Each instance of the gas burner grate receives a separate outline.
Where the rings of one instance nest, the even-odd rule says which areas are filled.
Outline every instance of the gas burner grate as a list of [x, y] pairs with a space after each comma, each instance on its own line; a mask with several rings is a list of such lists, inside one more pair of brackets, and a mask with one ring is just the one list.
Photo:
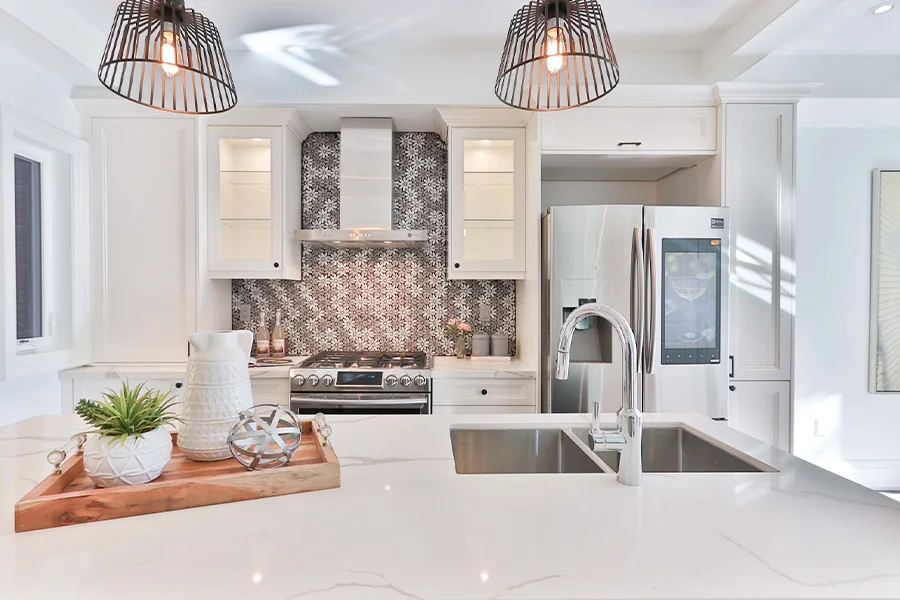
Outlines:
[[325, 351], [317, 354], [305, 360], [300, 366], [305, 368], [356, 369], [425, 369], [427, 362], [427, 355], [423, 352], [345, 352]]

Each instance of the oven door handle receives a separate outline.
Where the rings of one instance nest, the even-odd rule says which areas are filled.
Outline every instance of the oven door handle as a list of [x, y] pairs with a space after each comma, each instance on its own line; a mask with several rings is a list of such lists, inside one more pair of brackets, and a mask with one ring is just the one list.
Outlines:
[[429, 400], [423, 397], [409, 398], [379, 399], [356, 400], [346, 399], [315, 398], [291, 395], [291, 403], [322, 406], [328, 406], [381, 407], [418, 407], [427, 406]]

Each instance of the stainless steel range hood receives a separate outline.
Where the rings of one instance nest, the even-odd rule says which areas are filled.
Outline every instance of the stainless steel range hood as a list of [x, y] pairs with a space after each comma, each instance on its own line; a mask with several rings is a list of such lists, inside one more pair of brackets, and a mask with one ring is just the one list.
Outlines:
[[393, 172], [393, 123], [391, 119], [377, 119], [343, 118], [341, 122], [340, 209], [340, 229], [304, 229], [295, 231], [295, 239], [307, 244], [320, 245], [342, 248], [361, 248], [422, 247], [428, 242], [428, 232], [423, 230], [396, 230], [392, 228]]

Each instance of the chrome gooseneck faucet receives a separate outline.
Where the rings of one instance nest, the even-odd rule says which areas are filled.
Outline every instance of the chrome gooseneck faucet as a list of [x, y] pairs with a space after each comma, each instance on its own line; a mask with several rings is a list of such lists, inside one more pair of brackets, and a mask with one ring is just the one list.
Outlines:
[[556, 379], [568, 379], [570, 349], [576, 325], [585, 318], [596, 316], [608, 321], [617, 333], [623, 349], [623, 365], [624, 369], [622, 406], [617, 415], [618, 423], [615, 429], [600, 428], [600, 417], [601, 405], [599, 397], [595, 397], [592, 406], [592, 422], [590, 436], [590, 445], [595, 452], [608, 451], [620, 451], [620, 460], [617, 478], [621, 484], [638, 487], [642, 482], [642, 415], [637, 405], [638, 399], [637, 380], [638, 372], [637, 349], [634, 334], [624, 316], [609, 306], [598, 304], [586, 304], [573, 311], [562, 326], [557, 357]]

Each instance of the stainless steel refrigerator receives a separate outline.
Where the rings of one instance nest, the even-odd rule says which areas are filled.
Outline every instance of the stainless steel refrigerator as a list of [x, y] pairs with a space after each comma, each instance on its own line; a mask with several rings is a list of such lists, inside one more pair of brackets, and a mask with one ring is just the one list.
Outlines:
[[643, 412], [698, 413], [715, 418], [727, 418], [729, 269], [729, 213], [727, 208], [610, 205], [553, 207], [543, 217], [542, 325], [543, 329], [542, 401], [544, 413], [589, 413], [595, 396], [600, 398], [604, 412], [615, 412], [622, 405], [622, 358], [618, 340], [609, 325], [598, 318], [585, 319], [577, 327], [572, 346], [569, 379], [560, 381], [553, 378], [560, 328], [570, 312], [584, 303], [595, 302], [610, 305], [627, 317], [636, 335], [641, 371]]

